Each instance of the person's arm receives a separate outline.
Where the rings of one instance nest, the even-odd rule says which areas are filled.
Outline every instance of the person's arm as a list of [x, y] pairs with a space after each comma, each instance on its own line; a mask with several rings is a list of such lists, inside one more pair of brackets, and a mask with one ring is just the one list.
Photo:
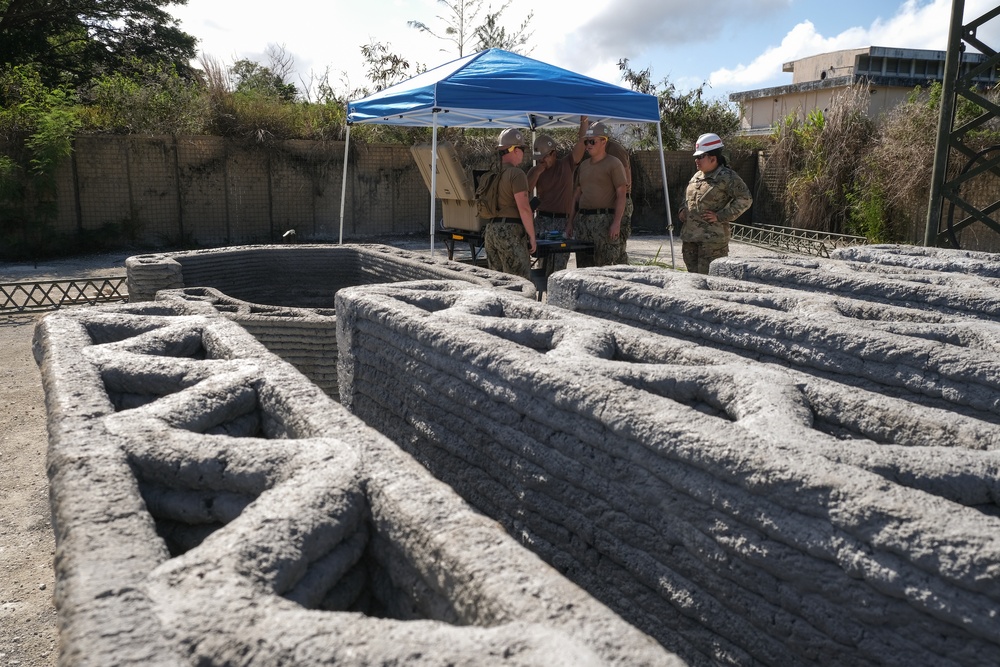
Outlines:
[[539, 178], [546, 168], [546, 165], [544, 161], [540, 161], [527, 172], [528, 192], [534, 192]]
[[627, 185], [623, 183], [616, 188], [616, 197], [614, 218], [610, 228], [610, 239], [616, 239], [619, 237], [621, 224], [626, 204]]
[[579, 207], [579, 203], [582, 193], [582, 188], [578, 185], [574, 189], [573, 205], [567, 217], [567, 221], [565, 229], [565, 236], [567, 239], [571, 239], [573, 235], [573, 224], [576, 213]]
[[752, 197], [747, 186], [737, 174], [733, 171], [732, 178], [728, 180], [727, 184], [731, 197], [726, 206], [716, 212], [717, 219], [726, 222], [732, 222], [749, 209], [752, 204]]
[[533, 223], [533, 215], [531, 210], [527, 191], [514, 193], [514, 200], [517, 205], [521, 220], [529, 239], [529, 253], [534, 254], [537, 249], [535, 234]]
[[578, 132], [578, 139], [572, 150], [571, 154], [574, 167], [581, 162], [585, 154], [585, 146], [583, 142], [586, 132], [589, 127], [589, 121], [587, 116], [581, 116], [580, 126]]

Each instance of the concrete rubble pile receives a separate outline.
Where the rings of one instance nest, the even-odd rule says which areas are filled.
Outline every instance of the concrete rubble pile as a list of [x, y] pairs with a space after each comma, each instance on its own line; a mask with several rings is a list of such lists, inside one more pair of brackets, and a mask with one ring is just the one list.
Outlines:
[[530, 553], [389, 441], [361, 423], [298, 372], [206, 304], [177, 301], [59, 312], [43, 319], [36, 328], [35, 354], [42, 370], [50, 421], [50, 472], [62, 665], [309, 665], [332, 664], [679, 665], [683, 663]]

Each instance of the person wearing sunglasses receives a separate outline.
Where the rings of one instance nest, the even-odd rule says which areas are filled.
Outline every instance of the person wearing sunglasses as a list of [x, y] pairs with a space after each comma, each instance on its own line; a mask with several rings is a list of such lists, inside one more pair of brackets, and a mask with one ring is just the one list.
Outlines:
[[[535, 140], [533, 147], [533, 155], [536, 163], [527, 173], [529, 191], [535, 191], [537, 198], [535, 209], [535, 230], [538, 238], [545, 238], [554, 232], [565, 237], [567, 220], [572, 210], [574, 201], [574, 170], [584, 155], [584, 137], [586, 116], [582, 116], [576, 144], [563, 156], [559, 157], [555, 140], [546, 134], [539, 135]], [[569, 254], [565, 253], [559, 253], [551, 256], [545, 267], [548, 274], [567, 268]]]
[[526, 149], [526, 141], [521, 131], [516, 128], [507, 128], [498, 137], [497, 152], [501, 165], [497, 215], [487, 221], [484, 233], [484, 247], [486, 251], [488, 264], [491, 269], [519, 276], [530, 280], [531, 255], [537, 250], [532, 211], [529, 202], [527, 177], [525, 171], [520, 168]]
[[567, 223], [567, 234], [578, 240], [594, 243], [593, 252], [576, 252], [577, 267], [602, 266], [616, 263], [624, 254], [621, 248], [621, 224], [626, 204], [627, 178], [624, 166], [619, 159], [607, 153], [607, 144], [610, 137], [610, 130], [604, 123], [596, 122], [589, 125], [584, 134], [584, 147], [589, 158], [582, 161], [577, 170], [574, 199], [575, 203], [574, 211]]
[[[629, 152], [623, 145], [612, 137], [609, 137], [606, 146], [606, 152], [610, 155], [619, 159], [625, 168], [626, 178], [626, 204], [621, 223], [620, 231], [619, 254], [613, 264], [628, 264], [627, 242], [631, 234], [631, 220], [634, 208], [631, 195], [632, 191], [632, 179]], [[581, 132], [585, 132], [589, 125], [586, 121], [586, 117], [581, 117]]]
[[717, 134], [707, 133], [698, 137], [693, 154], [697, 171], [688, 184], [684, 201], [678, 213], [678, 218], [681, 222], [682, 257], [688, 272], [708, 274], [711, 260], [727, 256], [730, 237], [730, 224], [751, 207], [752, 197], [747, 186], [735, 171], [728, 167], [726, 159], [722, 154], [723, 142]]

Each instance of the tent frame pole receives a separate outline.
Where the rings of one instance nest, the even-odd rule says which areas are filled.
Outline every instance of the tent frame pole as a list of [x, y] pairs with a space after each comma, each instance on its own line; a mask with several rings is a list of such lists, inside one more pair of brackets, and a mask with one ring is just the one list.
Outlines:
[[435, 234], [436, 226], [435, 222], [436, 204], [436, 192], [438, 145], [438, 113], [436, 109], [432, 114], [432, 120], [431, 181], [430, 187], [431, 193], [430, 202], [429, 243], [431, 257], [435, 249]]
[[667, 177], [665, 165], [665, 158], [663, 146], [661, 125], [658, 121], [656, 125], [660, 159], [661, 173], [664, 191], [664, 195], [666, 211], [667, 229], [669, 237], [671, 260], [671, 268], [676, 270], [676, 263], [674, 250], [673, 227]]
[[342, 181], [340, 211], [340, 220], [339, 239], [338, 244], [343, 246], [343, 235], [345, 212], [346, 190], [348, 162], [351, 124], [346, 124], [346, 130], [344, 156], [344, 163]]

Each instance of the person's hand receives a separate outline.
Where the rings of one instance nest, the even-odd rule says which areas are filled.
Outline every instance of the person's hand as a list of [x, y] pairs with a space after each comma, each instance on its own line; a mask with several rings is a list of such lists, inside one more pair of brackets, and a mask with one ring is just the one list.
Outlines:
[[702, 216], [705, 221], [713, 223], [718, 222], [718, 217], [716, 213], [712, 211], [706, 211], [702, 213]]
[[537, 251], [537, 244], [536, 240], [533, 236], [529, 238], [529, 254], [534, 255]]
[[620, 232], [621, 220], [617, 220], [611, 224], [610, 228], [609, 239], [615, 240], [619, 238]]
[[681, 209], [678, 213], [678, 218], [682, 223], [686, 222], [687, 214], [687, 210], [685, 209]]

